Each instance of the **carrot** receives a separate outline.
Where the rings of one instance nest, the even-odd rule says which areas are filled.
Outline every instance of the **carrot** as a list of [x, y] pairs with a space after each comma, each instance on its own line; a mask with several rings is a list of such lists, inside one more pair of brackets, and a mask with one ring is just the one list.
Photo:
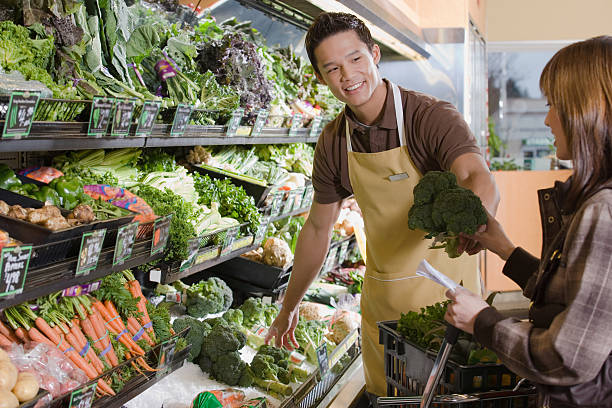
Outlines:
[[11, 340], [2, 334], [0, 332], [0, 346], [6, 347], [10, 347], [13, 343]]
[[57, 346], [54, 344], [38, 330], [34, 327], [31, 327], [28, 333], [31, 339], [36, 342], [43, 343], [44, 343], [52, 347], [53, 347]]
[[127, 331], [114, 306], [111, 301], [106, 301], [103, 305], [101, 301], [97, 301], [92, 304], [101, 315], [106, 322], [106, 324], [114, 334], [118, 336], [117, 340], [126, 346], [130, 350], [137, 354], [143, 355], [146, 353], [132, 339], [123, 335]]
[[138, 310], [142, 315], [140, 319], [141, 321], [141, 325], [146, 328], [149, 333], [154, 339], [154, 332], [151, 320], [148, 313], [146, 306], [146, 299], [142, 292], [140, 284], [129, 270], [123, 271], [123, 273], [127, 280], [126, 286], [134, 298], [138, 300], [137, 306]]
[[104, 327], [103, 319], [101, 317], [98, 313], [94, 313], [89, 316], [97, 335], [98, 340], [102, 342], [102, 344], [107, 352], [109, 358], [113, 367], [119, 364], [118, 358], [113, 347], [111, 342], [109, 338], [109, 332]]
[[144, 330], [144, 329], [136, 319], [131, 315], [127, 320], [127, 325], [129, 330], [133, 337], [133, 341], [138, 341], [141, 336], [150, 346], [155, 346], [155, 344], [152, 340]]
[[22, 343], [27, 343], [30, 341], [31, 341], [25, 329], [21, 327], [20, 327], [15, 330], [15, 334], [21, 342]]
[[4, 336], [9, 340], [16, 343], [19, 341], [18, 340], [13, 331], [10, 327], [7, 326], [4, 322], [0, 321], [0, 333]]
[[98, 371], [101, 374], [104, 370], [104, 365], [94, 351], [90, 344], [87, 340], [80, 327], [73, 324], [70, 330], [75, 337], [79, 343], [79, 347], [81, 347], [81, 352], [86, 349], [86, 355], [90, 361]]
[[[85, 334], [91, 339], [93, 348], [95, 348], [98, 353], [99, 354], [103, 352], [104, 348], [100, 343], [100, 339], [97, 335], [89, 317], [81, 321], [82, 328]], [[102, 357], [109, 366], [114, 367], [106, 352]]]

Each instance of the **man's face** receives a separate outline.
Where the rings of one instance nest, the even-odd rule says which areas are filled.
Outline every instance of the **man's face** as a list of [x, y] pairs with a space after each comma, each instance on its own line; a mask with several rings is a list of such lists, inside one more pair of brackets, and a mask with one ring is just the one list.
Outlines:
[[318, 79], [329, 87], [334, 96], [352, 108], [358, 108], [369, 101], [374, 91], [381, 81], [377, 65], [380, 59], [380, 49], [376, 44], [370, 52], [367, 45], [361, 41], [355, 31], [351, 30], [333, 35], [325, 39], [315, 48], [314, 52], [320, 74], [316, 75]]

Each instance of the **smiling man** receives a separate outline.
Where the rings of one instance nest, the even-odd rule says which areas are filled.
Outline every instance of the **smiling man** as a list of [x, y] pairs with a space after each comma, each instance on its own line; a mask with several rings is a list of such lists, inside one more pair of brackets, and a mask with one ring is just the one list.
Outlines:
[[[353, 15], [342, 13], [323, 13], [316, 18], [306, 35], [306, 49], [319, 81], [327, 85], [335, 96], [346, 104], [345, 110], [325, 127], [316, 146], [313, 175], [315, 197], [310, 214], [299, 236], [293, 270], [281, 311], [271, 327], [266, 342], [275, 336], [277, 346], [296, 347], [294, 331], [299, 316], [299, 302], [318, 273], [328, 250], [333, 227], [339, 213], [343, 199], [354, 195], [363, 213], [367, 243], [367, 267], [361, 300], [362, 320], [362, 346], [367, 390], [374, 395], [386, 395], [386, 389], [382, 346], [378, 344], [377, 321], [398, 319], [401, 314], [445, 299], [444, 288], [430, 281], [415, 276], [416, 267], [424, 258], [437, 268], [476, 293], [481, 291], [476, 257], [466, 255], [450, 260], [444, 251], [429, 250], [429, 241], [423, 240], [423, 231], [413, 231], [408, 228], [408, 212], [413, 203], [413, 189], [424, 173], [434, 170], [451, 170], [457, 177], [458, 183], [479, 195], [485, 207], [494, 215], [499, 199], [498, 191], [473, 136], [463, 118], [451, 104], [417, 92], [402, 89], [381, 77], [377, 66], [382, 55], [365, 24]], [[473, 255], [480, 250], [470, 242], [463, 241], [459, 249]]]

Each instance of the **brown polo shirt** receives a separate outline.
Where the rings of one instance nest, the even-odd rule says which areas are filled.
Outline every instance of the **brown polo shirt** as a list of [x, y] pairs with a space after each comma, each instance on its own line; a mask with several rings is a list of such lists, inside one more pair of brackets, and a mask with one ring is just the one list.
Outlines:
[[[399, 147], [396, 118], [394, 107], [393, 93], [388, 81], [384, 80], [387, 85], [387, 95], [380, 119], [371, 126], [364, 125], [357, 121], [348, 107], [324, 128], [316, 146], [312, 179], [315, 192], [314, 198], [318, 203], [327, 204], [339, 201], [353, 194], [348, 171], [348, 161], [345, 134], [345, 118], [348, 119], [353, 152], [375, 153]], [[421, 93], [400, 88], [404, 112], [404, 123], [408, 150], [413, 162], [421, 174], [435, 170], [449, 170], [454, 160], [461, 155], [467, 153], [481, 153], [476, 141], [463, 117], [452, 104]]]

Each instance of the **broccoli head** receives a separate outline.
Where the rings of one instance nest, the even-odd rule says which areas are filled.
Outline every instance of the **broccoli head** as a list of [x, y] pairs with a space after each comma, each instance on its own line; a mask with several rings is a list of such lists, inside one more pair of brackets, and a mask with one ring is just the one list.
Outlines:
[[218, 323], [208, 335], [204, 339], [202, 346], [202, 351], [208, 354], [211, 359], [215, 360], [220, 356], [229, 352], [241, 350], [245, 346], [246, 342], [246, 337], [240, 330], [240, 328], [232, 324], [226, 323]]
[[272, 356], [261, 354], [256, 354], [253, 359], [250, 366], [255, 376], [261, 379], [277, 381], [278, 380], [277, 376], [278, 366], [274, 363], [274, 359]]
[[238, 326], [242, 326], [243, 322], [243, 312], [239, 309], [230, 309], [224, 313], [223, 318], [225, 320], [229, 323], [232, 323]]
[[457, 184], [456, 176], [452, 172], [430, 171], [423, 176], [417, 185], [413, 188], [414, 202], [416, 205], [420, 205], [429, 203], [433, 203], [433, 202], [439, 193], [448, 189], [455, 188]]
[[254, 379], [254, 375], [252, 371], [248, 365], [244, 368], [244, 369], [239, 380], [238, 385], [242, 387], [250, 387], [253, 385]]
[[290, 353], [289, 351], [283, 348], [278, 348], [271, 345], [267, 345], [263, 344], [258, 350], [258, 354], [268, 355], [273, 357], [275, 364], [279, 364], [281, 361], [289, 359]]
[[[457, 185], [455, 176], [449, 172], [429, 172], [422, 178], [414, 189], [415, 203], [409, 211], [408, 227], [412, 229], [419, 229], [426, 232], [425, 239], [436, 238], [431, 248], [444, 248], [451, 259], [459, 256], [457, 249], [460, 233], [473, 234], [477, 231], [478, 227], [487, 223], [487, 214], [479, 197], [470, 190]], [[437, 245], [440, 241], [442, 245]]]
[[252, 328], [258, 325], [269, 327], [278, 313], [278, 308], [274, 305], [268, 305], [264, 304], [261, 298], [256, 298], [252, 297], [245, 300], [245, 302], [239, 307], [243, 314], [243, 325], [247, 328]]
[[219, 356], [212, 364], [212, 374], [214, 378], [229, 385], [237, 385], [240, 381], [243, 372], [247, 365], [241, 358], [239, 353], [236, 350]]
[[202, 351], [199, 356], [198, 359], [198, 364], [202, 371], [208, 373], [212, 373], [212, 370], [213, 362], [209, 356], [208, 355], [208, 354]]
[[187, 360], [191, 362], [195, 360], [200, 353], [203, 340], [209, 333], [211, 329], [210, 325], [206, 323], [189, 316], [183, 316], [175, 319], [172, 325], [175, 332], [178, 333], [182, 331], [187, 327], [191, 328], [186, 337], [187, 343], [192, 345], [189, 355]]
[[227, 284], [218, 277], [212, 277], [207, 280], [203, 280], [187, 289], [187, 299], [186, 304], [187, 308], [187, 312], [190, 316], [197, 317], [203, 317], [207, 315], [222, 312], [228, 310], [233, 301], [233, 295], [231, 290]]

